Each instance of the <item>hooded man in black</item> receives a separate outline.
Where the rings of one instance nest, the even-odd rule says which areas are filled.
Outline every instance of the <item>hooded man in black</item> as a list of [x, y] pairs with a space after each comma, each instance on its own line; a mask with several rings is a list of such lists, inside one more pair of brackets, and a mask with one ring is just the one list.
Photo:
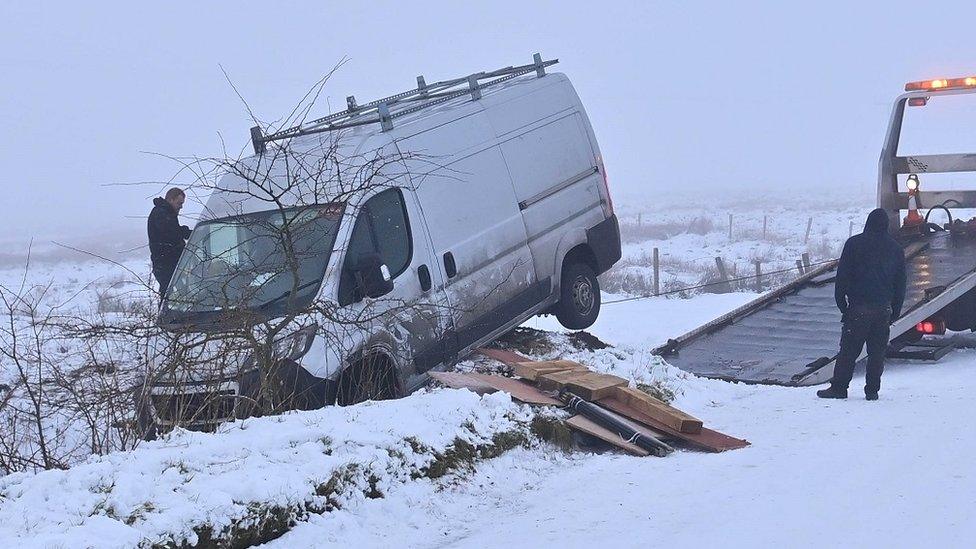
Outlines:
[[903, 249], [888, 233], [889, 219], [884, 209], [875, 209], [869, 214], [863, 233], [847, 239], [838, 265], [835, 286], [835, 301], [842, 314], [843, 330], [830, 388], [818, 391], [817, 395], [822, 398], [846, 398], [855, 363], [866, 343], [868, 354], [865, 391], [867, 400], [877, 400], [888, 342], [890, 323], [899, 317], [905, 296], [906, 284], [905, 259]]
[[175, 187], [168, 190], [164, 198], [154, 198], [154, 206], [148, 218], [148, 234], [153, 274], [160, 286], [160, 296], [164, 296], [177, 265], [180, 256], [191, 233], [189, 227], [179, 225], [178, 214], [185, 201], [185, 194], [183, 190]]

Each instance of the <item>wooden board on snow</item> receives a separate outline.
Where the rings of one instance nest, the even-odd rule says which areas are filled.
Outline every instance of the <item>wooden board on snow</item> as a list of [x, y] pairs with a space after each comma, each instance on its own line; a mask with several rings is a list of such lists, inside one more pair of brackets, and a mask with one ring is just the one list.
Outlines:
[[541, 375], [561, 371], [584, 371], [588, 370], [585, 366], [577, 362], [568, 360], [555, 360], [551, 361], [539, 361], [517, 362], [514, 366], [515, 374], [530, 381], [535, 381]]
[[497, 375], [474, 373], [468, 373], [467, 375], [498, 390], [509, 393], [515, 399], [528, 404], [545, 405], [564, 406], [561, 401], [548, 395], [529, 383], [513, 378]]
[[649, 395], [641, 390], [624, 386], [615, 388], [612, 392], [603, 396], [610, 396], [682, 433], [697, 433], [701, 431], [703, 425], [702, 421]]
[[650, 455], [650, 452], [624, 440], [617, 434], [610, 430], [603, 427], [589, 419], [581, 415], [575, 415], [564, 422], [572, 428], [600, 439], [612, 445], [622, 449], [634, 455], [643, 457]]
[[429, 376], [448, 387], [458, 389], [468, 389], [478, 394], [486, 394], [496, 392], [498, 389], [493, 386], [471, 376], [467, 373], [457, 372], [429, 372]]
[[683, 433], [614, 398], [605, 398], [598, 401], [598, 404], [619, 414], [641, 423], [653, 429], [678, 440], [683, 441], [699, 449], [712, 452], [720, 452], [742, 448], [751, 445], [748, 441], [735, 438], [713, 430], [703, 427], [699, 433]]
[[585, 375], [567, 380], [566, 386], [570, 391], [586, 400], [593, 401], [609, 396], [617, 389], [627, 386], [628, 382], [624, 379], [614, 375], [594, 372], [590, 372]]
[[583, 376], [589, 374], [589, 371], [571, 370], [555, 372], [540, 375], [535, 382], [540, 390], [557, 392], [562, 390], [569, 381]]
[[483, 356], [496, 360], [514, 368], [516, 363], [521, 362], [530, 362], [532, 359], [518, 353], [508, 350], [492, 348], [477, 348], [474, 352]]

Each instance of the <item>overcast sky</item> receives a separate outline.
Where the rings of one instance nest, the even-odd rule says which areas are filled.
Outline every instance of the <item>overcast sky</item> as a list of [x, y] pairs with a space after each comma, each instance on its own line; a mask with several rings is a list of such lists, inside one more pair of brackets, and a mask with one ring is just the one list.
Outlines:
[[[217, 65], [223, 65], [259, 117], [270, 120], [285, 115], [308, 88], [344, 56], [349, 60], [326, 88], [327, 101], [338, 108], [351, 93], [362, 102], [413, 87], [418, 73], [431, 81], [530, 61], [533, 51], [561, 59], [556, 69], [569, 75], [585, 104], [603, 150], [612, 188], [618, 196], [703, 188], [739, 193], [830, 185], [830, 193], [865, 193], [874, 188], [879, 150], [891, 102], [909, 79], [976, 74], [976, 2], [852, 2], [539, 2], [497, 0], [490, 2], [121, 2], [4, 2], [0, 10], [0, 153], [4, 198], [0, 203], [0, 239], [47, 238], [119, 229], [144, 233], [144, 218], [160, 186], [105, 186], [109, 184], [168, 180], [179, 166], [155, 154], [208, 156], [219, 154], [222, 139], [232, 151], [246, 146], [251, 122]], [[326, 113], [329, 104], [323, 99], [315, 112]]]

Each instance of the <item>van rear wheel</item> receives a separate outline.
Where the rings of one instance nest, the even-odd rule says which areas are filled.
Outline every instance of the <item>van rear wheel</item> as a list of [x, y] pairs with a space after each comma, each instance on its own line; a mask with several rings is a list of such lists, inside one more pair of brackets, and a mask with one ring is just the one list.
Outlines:
[[601, 303], [599, 283], [595, 272], [588, 264], [581, 262], [574, 262], [564, 266], [561, 278], [560, 299], [556, 305], [554, 311], [557, 318], [565, 328], [577, 330], [584, 329], [592, 325], [598, 317]]

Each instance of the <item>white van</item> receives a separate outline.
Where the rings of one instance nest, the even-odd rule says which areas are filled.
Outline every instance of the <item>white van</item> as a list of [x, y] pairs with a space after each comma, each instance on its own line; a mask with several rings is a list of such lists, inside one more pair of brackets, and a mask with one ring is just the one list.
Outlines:
[[[290, 148], [323, 158], [333, 154], [356, 159], [356, 170], [388, 151], [397, 151], [397, 171], [388, 184], [374, 185], [293, 207], [287, 192], [275, 205], [245, 193], [249, 178], [229, 173], [207, 202], [208, 219], [195, 227], [160, 312], [160, 323], [167, 328], [218, 322], [228, 307], [201, 297], [200, 286], [214, 287], [214, 262], [241, 262], [259, 252], [263, 224], [285, 210], [312, 220], [314, 238], [297, 237], [313, 255], [284, 286], [272, 283], [239, 305], [271, 316], [288, 314], [283, 302], [300, 307], [314, 300], [329, 304], [341, 317], [370, 320], [336, 326], [335, 319], [295, 319], [303, 328], [279, 339], [286, 356], [275, 356], [294, 364], [296, 392], [314, 395], [304, 407], [403, 395], [423, 385], [430, 369], [443, 369], [538, 313], [553, 313], [566, 328], [583, 329], [594, 323], [600, 308], [599, 276], [621, 258], [619, 233], [598, 144], [583, 106], [567, 76], [544, 71], [552, 62], [537, 58], [535, 63], [428, 85], [419, 77], [418, 89], [358, 107], [350, 97], [350, 110], [272, 136], [252, 131], [257, 154], [243, 162], [253, 168], [275, 155], [266, 145], [287, 138]], [[221, 392], [229, 396], [255, 391], [254, 373], [222, 379]], [[179, 419], [165, 416], [162, 400], [174, 398], [173, 384], [157, 383], [152, 389], [156, 421], [166, 423]], [[292, 181], [303, 177], [293, 166], [267, 170]], [[199, 420], [216, 421], [227, 418], [195, 413]], [[194, 378], [191, 382], [205, 384], [214, 381]], [[264, 284], [270, 277], [253, 276]], [[225, 294], [229, 281], [219, 284]]]

